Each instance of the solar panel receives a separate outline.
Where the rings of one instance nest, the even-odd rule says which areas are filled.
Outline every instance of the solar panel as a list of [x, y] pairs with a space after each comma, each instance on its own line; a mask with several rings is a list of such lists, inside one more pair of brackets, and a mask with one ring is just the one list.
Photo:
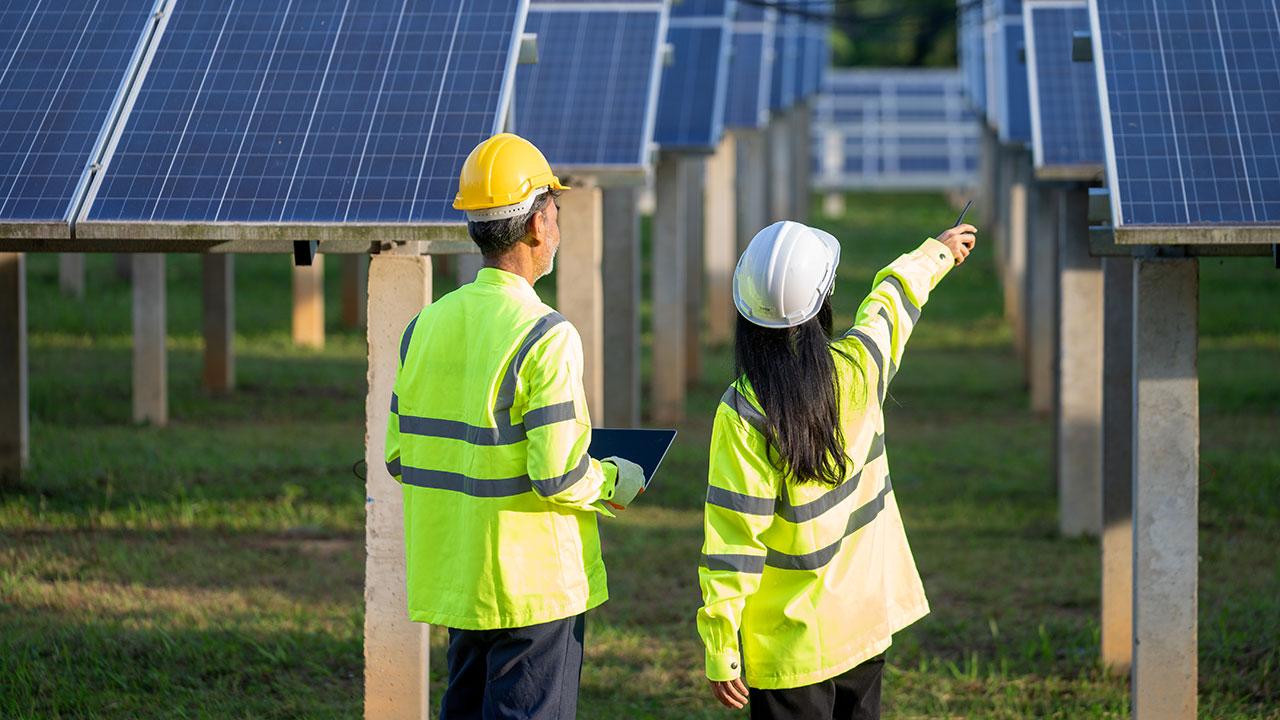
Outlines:
[[797, 32], [800, 20], [792, 13], [780, 13], [775, 27], [774, 40], [774, 59], [771, 70], [770, 109], [774, 111], [787, 110], [795, 103], [796, 92], [795, 81], [795, 65], [797, 61]]
[[476, 143], [500, 129], [527, 7], [523, 0], [474, 0], [464, 3], [434, 2], [414, 5], [398, 0], [288, 0], [276, 3], [240, 3], [233, 0], [184, 0], [175, 7], [87, 214], [86, 222], [176, 223], [187, 227], [236, 222], [243, 233], [278, 237], [271, 226], [299, 224], [340, 235], [344, 224], [433, 225], [462, 223], [462, 214], [450, 208], [459, 167]]
[[1119, 228], [1157, 225], [1275, 225], [1280, 223], [1280, 13], [1274, 0], [1182, 0], [1176, 3], [1157, 3], [1152, 0], [1100, 0], [1090, 3], [1095, 68], [1102, 102], [1104, 137], [1114, 224]]
[[1000, 36], [1002, 47], [1001, 59], [1003, 66], [999, 82], [1001, 98], [998, 108], [998, 133], [1001, 143], [1031, 143], [1030, 99], [1026, 64], [1021, 58], [1025, 43], [1022, 15], [1014, 16], [1006, 15], [1001, 19]]
[[1079, 179], [1088, 179], [1100, 173], [1104, 157], [1101, 122], [1096, 81], [1093, 68], [1089, 63], [1073, 62], [1071, 55], [1073, 31], [1088, 31], [1087, 2], [1064, 2], [1060, 0], [1041, 0], [1024, 4], [1024, 20], [1026, 28], [1028, 72], [1030, 82], [1034, 163], [1036, 168], [1066, 179], [1065, 173], [1075, 172]]
[[667, 38], [673, 48], [674, 58], [663, 70], [655, 131], [655, 142], [664, 148], [676, 148], [712, 150], [719, 142], [723, 129], [727, 89], [733, 3], [726, 0], [686, 0], [672, 7]]
[[985, 0], [983, 4], [983, 13], [982, 30], [985, 53], [984, 57], [985, 115], [988, 124], [995, 129], [999, 123], [999, 110], [1002, 103], [1004, 80], [1004, 45], [1000, 40], [1002, 18], [997, 0]]
[[982, 3], [974, 0], [958, 0], [959, 12], [958, 59], [964, 78], [967, 97], [972, 107], [984, 114], [986, 104], [985, 45], [983, 28]]
[[776, 12], [755, 6], [739, 5], [737, 18], [732, 28], [733, 46], [730, 61], [725, 116], [725, 124], [730, 127], [761, 128], [769, 122], [769, 94], [772, 75], [774, 26], [776, 19]]
[[532, 2], [524, 32], [538, 35], [538, 64], [518, 66], [513, 131], [533, 141], [558, 168], [645, 167], [649, 160], [649, 147], [653, 138], [661, 49], [667, 15], [665, 3], [602, 3]]
[[78, 203], [92, 164], [97, 160], [103, 129], [113, 118], [160, 3], [155, 0], [107, 3], [84, 0], [65, 0], [56, 3], [39, 0], [12, 0], [0, 8], [0, 217], [6, 222], [57, 222], [56, 233], [64, 237], [69, 234], [68, 222]]

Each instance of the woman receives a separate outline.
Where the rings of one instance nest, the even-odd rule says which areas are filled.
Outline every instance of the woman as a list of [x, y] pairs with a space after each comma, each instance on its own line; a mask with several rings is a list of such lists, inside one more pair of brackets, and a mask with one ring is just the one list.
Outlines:
[[823, 231], [785, 220], [755, 235], [734, 272], [734, 295], [739, 314], [735, 347], [737, 377], [717, 408], [712, 437], [703, 552], [699, 573], [704, 602], [697, 622], [706, 650], [706, 672], [717, 700], [734, 709], [750, 702], [751, 718], [878, 718], [883, 657], [893, 634], [929, 611], [892, 491], [885, 451], [882, 404], [908, 338], [931, 291], [950, 269], [964, 261], [976, 242], [974, 226], [961, 224], [900, 257], [879, 273], [850, 330], [833, 339], [831, 298], [840, 251], [838, 240]]

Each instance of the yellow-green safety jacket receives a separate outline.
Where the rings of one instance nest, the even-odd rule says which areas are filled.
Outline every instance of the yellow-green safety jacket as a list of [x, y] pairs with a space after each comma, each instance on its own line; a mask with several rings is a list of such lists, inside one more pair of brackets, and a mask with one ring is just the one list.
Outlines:
[[916, 250], [897, 259], [876, 276], [874, 288], [858, 310], [854, 326], [831, 343], [840, 390], [839, 415], [852, 475], [838, 486], [784, 482], [782, 473], [766, 459], [762, 411], [744, 377], [733, 384], [723, 396], [714, 420], [705, 511], [705, 537], [699, 571], [704, 604], [697, 616], [709, 680], [725, 681], [740, 677], [744, 658], [747, 685], [763, 689], [801, 687], [833, 677], [886, 650], [892, 634], [928, 613], [928, 606], [890, 484], [882, 407], [887, 387], [901, 362], [904, 346], [931, 291], [955, 264], [949, 248], [930, 238]]
[[386, 441], [386, 466], [403, 487], [408, 604], [410, 619], [462, 629], [491, 629], [528, 626], [579, 614], [607, 600], [606, 576], [597, 529], [598, 502], [613, 496], [617, 467], [589, 458], [590, 422], [583, 389], [581, 340], [573, 326], [540, 299], [525, 278], [487, 267], [474, 280], [423, 309], [404, 331]]

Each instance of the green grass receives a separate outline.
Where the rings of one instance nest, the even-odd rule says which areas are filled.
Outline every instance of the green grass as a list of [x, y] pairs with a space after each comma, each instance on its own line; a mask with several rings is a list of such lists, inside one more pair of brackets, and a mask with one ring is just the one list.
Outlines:
[[[32, 466], [22, 485], [0, 492], [0, 718], [354, 718], [362, 716], [363, 484], [351, 467], [363, 455], [364, 334], [339, 327], [338, 261], [329, 260], [328, 346], [320, 352], [293, 349], [289, 339], [289, 259], [245, 256], [237, 258], [238, 390], [231, 398], [208, 398], [200, 388], [199, 259], [173, 255], [168, 263], [171, 426], [162, 429], [130, 425], [129, 287], [115, 278], [109, 256], [90, 256], [85, 302], [58, 297], [54, 256], [29, 256]], [[1098, 667], [1098, 544], [1057, 538], [1048, 421], [1031, 414], [1001, 306], [988, 244], [934, 293], [889, 400], [888, 438], [898, 498], [934, 613], [896, 637], [885, 687], [886, 718], [1117, 718], [1127, 714], [1127, 686]], [[1200, 648], [1202, 718], [1280, 718], [1280, 404], [1280, 276], [1262, 260], [1202, 260], [1201, 355], [1202, 442]], [[617, 520], [603, 524], [612, 600], [590, 615], [580, 715], [584, 718], [713, 718], [731, 715], [714, 705], [701, 674], [701, 650], [693, 623], [707, 447], [712, 409], [729, 378], [730, 354], [708, 349], [701, 381], [689, 395], [689, 416], [658, 488]], [[954, 218], [954, 211], [935, 195], [851, 196], [846, 218], [821, 221], [845, 241], [837, 314], [846, 323], [876, 269]], [[444, 680], [443, 630], [435, 628], [431, 673], [435, 700]], [[438, 293], [452, 284], [438, 273]]]

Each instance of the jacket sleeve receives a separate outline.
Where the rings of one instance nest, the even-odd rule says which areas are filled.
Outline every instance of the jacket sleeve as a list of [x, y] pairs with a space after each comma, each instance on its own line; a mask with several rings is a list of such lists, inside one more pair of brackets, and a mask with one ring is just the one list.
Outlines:
[[[955, 265], [954, 257], [949, 248], [930, 237], [917, 249], [901, 256], [876, 275], [872, 291], [863, 301], [857, 312], [854, 326], [836, 341], [836, 347], [857, 353], [859, 344], [871, 360], [876, 372], [875, 384], [878, 402], [883, 402], [888, 386], [900, 365], [905, 347], [930, 293]], [[864, 368], [868, 374], [868, 388], [873, 384], [869, 381], [871, 368]]]
[[727, 404], [721, 404], [715, 418], [712, 435], [707, 496], [704, 513], [704, 542], [698, 571], [703, 603], [697, 614], [697, 627], [705, 648], [706, 675], [712, 681], [726, 681], [740, 677], [741, 663], [738, 635], [746, 600], [760, 587], [767, 551], [761, 536], [772, 522], [778, 488], [777, 474], [763, 456], [760, 436], [752, 437], [753, 428]]
[[614, 496], [617, 468], [611, 463], [602, 463], [587, 454], [591, 439], [591, 424], [582, 382], [583, 360], [580, 336], [569, 322], [561, 322], [533, 347], [520, 370], [519, 381], [523, 396], [523, 421], [528, 442], [527, 471], [536, 493], [548, 501], [568, 507], [611, 515], [601, 502]]

